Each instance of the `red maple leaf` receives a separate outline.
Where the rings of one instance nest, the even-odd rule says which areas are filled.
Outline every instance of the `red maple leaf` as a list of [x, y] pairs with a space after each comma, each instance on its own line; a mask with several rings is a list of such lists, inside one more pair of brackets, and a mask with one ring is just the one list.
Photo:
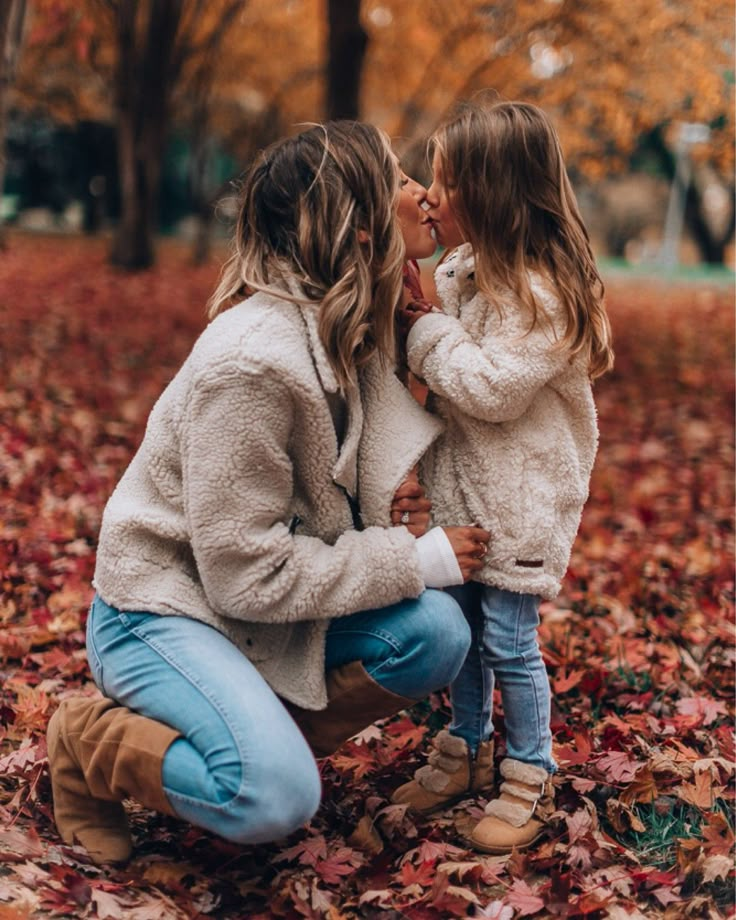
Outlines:
[[400, 876], [401, 883], [405, 888], [416, 883], [422, 887], [428, 887], [432, 885], [435, 879], [435, 865], [433, 861], [425, 860], [417, 866], [408, 861], [404, 862], [401, 867]]

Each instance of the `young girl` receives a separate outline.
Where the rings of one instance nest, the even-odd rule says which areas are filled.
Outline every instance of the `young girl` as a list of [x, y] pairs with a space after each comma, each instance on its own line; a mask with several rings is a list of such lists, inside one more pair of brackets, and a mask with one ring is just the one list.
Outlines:
[[461, 520], [487, 527], [492, 536], [484, 566], [467, 585], [449, 590], [462, 606], [473, 635], [471, 650], [451, 689], [452, 721], [448, 731], [439, 733], [428, 764], [394, 794], [394, 800], [426, 813], [493, 783], [492, 704], [494, 681], [499, 683], [505, 716], [506, 757], [500, 765], [500, 795], [491, 801], [470, 842], [483, 852], [503, 853], [528, 847], [539, 837], [554, 806], [551, 777], [556, 768], [552, 755], [549, 683], [537, 639], [539, 599], [554, 597], [560, 589], [587, 494], [597, 443], [596, 415], [590, 381], [612, 367], [610, 331], [602, 300], [603, 290], [554, 130], [544, 113], [530, 104], [498, 102], [466, 105], [433, 135], [433, 183], [427, 195], [437, 238], [444, 247], [458, 247], [440, 264], [435, 277], [443, 311], [410, 305], [404, 309], [409, 367], [430, 389], [429, 404], [446, 420], [446, 431], [423, 460], [423, 477], [433, 504], [435, 523]]

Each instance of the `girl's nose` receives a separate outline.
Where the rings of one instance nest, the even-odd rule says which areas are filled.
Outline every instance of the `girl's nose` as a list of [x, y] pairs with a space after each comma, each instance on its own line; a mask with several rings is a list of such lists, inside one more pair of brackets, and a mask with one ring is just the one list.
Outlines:
[[439, 203], [439, 194], [435, 183], [433, 182], [427, 191], [425, 199], [430, 208], [434, 208], [438, 207]]

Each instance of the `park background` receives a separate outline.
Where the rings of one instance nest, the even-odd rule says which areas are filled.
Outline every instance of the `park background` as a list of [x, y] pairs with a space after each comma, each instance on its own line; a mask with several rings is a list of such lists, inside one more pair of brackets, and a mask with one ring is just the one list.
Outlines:
[[[494, 3], [391, 0], [8, 0], [0, 6], [0, 202], [0, 370], [0, 920], [40, 917], [158, 918], [379, 917], [418, 920], [452, 917], [722, 918], [734, 916], [733, 545], [734, 38], [732, 4], [719, 0], [500, 0]], [[607, 285], [618, 364], [596, 387], [602, 437], [590, 497], [562, 596], [544, 608], [541, 638], [555, 696], [554, 722], [560, 815], [553, 834], [530, 854], [484, 858], [462, 846], [462, 831], [477, 803], [419, 822], [389, 803], [390, 791], [420, 763], [420, 748], [448, 718], [441, 694], [355, 741], [323, 763], [324, 805], [310, 828], [286, 842], [258, 848], [239, 848], [131, 805], [138, 856], [127, 868], [100, 870], [57, 838], [52, 821], [44, 733], [48, 718], [65, 695], [92, 694], [83, 637], [97, 531], [104, 503], [140, 440], [147, 413], [205, 325], [204, 304], [215, 281], [231, 225], [237, 176], [262, 146], [306, 123], [333, 117], [361, 117], [387, 129], [408, 173], [427, 179], [426, 137], [453, 102], [487, 89], [542, 105], [555, 120]], [[431, 262], [422, 269], [431, 292]]]

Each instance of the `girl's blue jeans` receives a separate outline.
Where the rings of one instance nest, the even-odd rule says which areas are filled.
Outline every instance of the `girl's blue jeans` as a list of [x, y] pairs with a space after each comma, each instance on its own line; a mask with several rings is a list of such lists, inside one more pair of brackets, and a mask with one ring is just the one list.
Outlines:
[[550, 684], [538, 643], [539, 597], [511, 592], [473, 582], [446, 590], [461, 606], [471, 629], [472, 641], [466, 660], [450, 687], [452, 710], [451, 733], [463, 737], [473, 751], [493, 733], [493, 695], [495, 682], [499, 685], [504, 714], [507, 757], [543, 768], [548, 772], [555, 772], [557, 768], [552, 756], [552, 738], [550, 724]]
[[[166, 796], [177, 816], [237, 843], [259, 843], [281, 838], [309, 821], [318, 808], [321, 791], [318, 767], [306, 742], [281, 702], [248, 659], [230, 641], [213, 628], [189, 618], [117, 610], [95, 596], [87, 625], [87, 649], [92, 676], [102, 693], [144, 716], [166, 723], [181, 733], [163, 757], [162, 780]], [[409, 599], [384, 609], [357, 613], [332, 621], [326, 637], [326, 669], [359, 659], [373, 679], [395, 694], [418, 700], [454, 680], [470, 647], [470, 629], [457, 603], [444, 592], [427, 590], [417, 599]]]

